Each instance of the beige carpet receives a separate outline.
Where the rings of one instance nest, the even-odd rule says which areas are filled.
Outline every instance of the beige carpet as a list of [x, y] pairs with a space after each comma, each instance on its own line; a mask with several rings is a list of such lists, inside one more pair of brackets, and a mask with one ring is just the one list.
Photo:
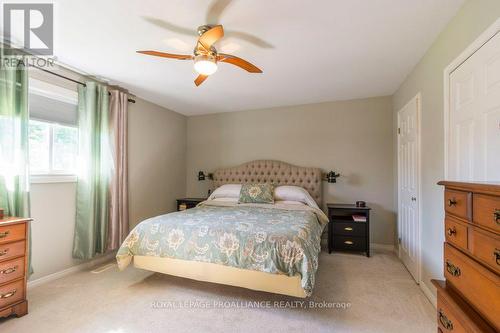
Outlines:
[[[0, 320], [0, 332], [94, 332], [117, 333], [142, 332], [372, 332], [435, 332], [434, 309], [393, 253], [376, 249], [371, 258], [352, 254], [321, 254], [315, 292], [306, 302], [314, 301], [316, 305], [349, 303], [351, 307], [315, 309], [301, 306], [299, 299], [232, 287], [194, 281], [129, 268], [123, 272], [119, 272], [116, 266], [101, 273], [81, 272], [31, 289], [29, 294], [30, 312], [26, 317]], [[196, 306], [189, 306], [189, 301]]]

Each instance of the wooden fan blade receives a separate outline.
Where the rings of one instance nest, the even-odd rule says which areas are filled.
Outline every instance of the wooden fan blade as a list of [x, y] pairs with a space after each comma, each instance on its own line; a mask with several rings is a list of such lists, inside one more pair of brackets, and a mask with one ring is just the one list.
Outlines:
[[195, 80], [194, 82], [196, 86], [198, 86], [202, 84], [208, 77], [208, 75], [204, 75], [200, 74]]
[[221, 17], [223, 12], [226, 8], [231, 2], [233, 0], [216, 0], [211, 3], [211, 4], [207, 12], [206, 17], [206, 23], [209, 24], [215, 24], [219, 23]]
[[224, 31], [222, 25], [217, 25], [212, 28], [204, 33], [199, 37], [198, 42], [201, 43], [206, 50], [209, 51], [211, 46], [220, 39], [224, 36]]
[[219, 53], [216, 59], [220, 62], [224, 62], [232, 64], [241, 68], [251, 73], [262, 73], [262, 70], [257, 67], [249, 62], [241, 58], [235, 56], [224, 54]]
[[166, 58], [171, 58], [175, 59], [184, 60], [193, 59], [193, 56], [191, 55], [182, 55], [166, 53], [155, 51], [148, 50], [146, 51], [135, 51], [138, 53], [144, 54], [161, 57]]

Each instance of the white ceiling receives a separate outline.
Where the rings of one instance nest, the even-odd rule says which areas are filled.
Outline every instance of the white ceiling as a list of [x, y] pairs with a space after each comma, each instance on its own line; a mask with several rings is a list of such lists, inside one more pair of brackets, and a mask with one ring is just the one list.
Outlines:
[[[228, 36], [216, 45], [219, 51], [236, 55], [246, 59], [263, 69], [264, 74], [249, 74], [229, 64], [219, 64], [219, 70], [197, 89], [193, 82], [196, 74], [190, 61], [169, 60], [137, 54], [136, 50], [149, 49], [175, 53], [191, 53], [197, 37], [195, 33], [196, 27], [203, 24], [211, 1], [193, 0], [120, 0], [57, 0], [55, 4], [55, 54], [61, 62], [93, 75], [104, 77], [128, 89], [138, 96], [185, 115], [213, 113], [369, 97], [393, 94], [447, 23], [456, 13], [464, 0], [272, 0], [233, 0], [221, 14], [220, 19]], [[178, 33], [161, 26], [170, 24], [193, 30], [191, 35]], [[257, 38], [257, 42], [239, 38], [232, 31], [244, 32]]]

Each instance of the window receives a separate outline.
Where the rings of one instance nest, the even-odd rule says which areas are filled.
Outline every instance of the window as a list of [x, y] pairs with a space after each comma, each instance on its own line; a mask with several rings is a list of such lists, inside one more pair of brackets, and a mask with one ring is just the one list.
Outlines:
[[75, 182], [77, 171], [78, 137], [77, 120], [78, 116], [77, 107], [78, 96], [76, 91], [64, 88], [30, 77], [29, 82], [29, 111], [30, 115], [29, 138], [29, 150], [30, 182], [35, 183]]
[[29, 126], [29, 147], [30, 173], [33, 175], [75, 175], [77, 170], [78, 138], [78, 129], [74, 126], [63, 125], [56, 123], [45, 121], [31, 119]]

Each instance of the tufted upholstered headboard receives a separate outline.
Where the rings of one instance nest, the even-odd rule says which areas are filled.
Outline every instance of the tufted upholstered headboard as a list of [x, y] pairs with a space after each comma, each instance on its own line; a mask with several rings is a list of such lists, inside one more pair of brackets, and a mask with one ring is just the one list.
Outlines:
[[215, 170], [213, 174], [214, 186], [218, 187], [224, 184], [264, 183], [272, 183], [276, 185], [291, 185], [300, 186], [307, 190], [314, 200], [320, 205], [322, 200], [322, 171], [318, 168], [295, 166], [284, 162], [271, 160], [255, 160], [235, 167], [225, 168]]

